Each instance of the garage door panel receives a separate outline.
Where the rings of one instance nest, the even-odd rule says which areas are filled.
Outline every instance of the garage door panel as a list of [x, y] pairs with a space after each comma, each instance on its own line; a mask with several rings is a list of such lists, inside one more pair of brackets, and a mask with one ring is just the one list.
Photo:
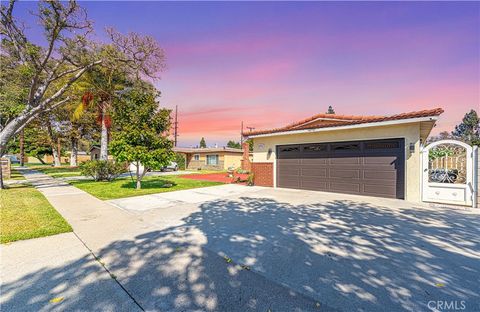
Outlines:
[[303, 177], [311, 177], [326, 178], [327, 176], [328, 171], [327, 168], [302, 168], [300, 171], [300, 175]]
[[379, 165], [385, 165], [390, 166], [395, 164], [397, 160], [397, 157], [395, 156], [373, 156], [369, 157], [368, 156], [364, 157], [364, 164]]
[[363, 187], [364, 187], [363, 192], [367, 195], [385, 197], [390, 197], [395, 198], [394, 193], [395, 195], [396, 187], [395, 185], [390, 186], [386, 185], [368, 184], [364, 184]]
[[[334, 192], [384, 197], [403, 198], [404, 194], [404, 139], [390, 139], [388, 140], [381, 140], [349, 142], [293, 145], [277, 148], [277, 183], [278, 187], [296, 188]], [[290, 155], [282, 155], [282, 149], [285, 153]]]
[[363, 173], [363, 179], [382, 180], [396, 182], [396, 175], [397, 177], [396, 171], [392, 170], [387, 171], [377, 170], [364, 170]]
[[362, 163], [362, 158], [360, 157], [340, 157], [338, 158], [329, 158], [330, 162], [329, 163], [334, 165], [341, 164], [353, 164], [357, 165]]
[[330, 191], [336, 192], [359, 193], [360, 191], [360, 184], [358, 183], [354, 183], [350, 182], [342, 183], [331, 182], [330, 185]]
[[331, 168], [329, 177], [332, 178], [340, 178], [355, 179], [359, 179], [360, 177], [360, 173], [361, 173], [359, 169], [349, 169], [332, 169]]
[[329, 158], [305, 158], [301, 160], [301, 164], [304, 165], [327, 165], [329, 162]]
[[328, 189], [328, 182], [319, 180], [317, 179], [310, 179], [306, 178], [301, 180], [301, 188], [306, 189], [312, 190], [316, 190], [327, 191]]

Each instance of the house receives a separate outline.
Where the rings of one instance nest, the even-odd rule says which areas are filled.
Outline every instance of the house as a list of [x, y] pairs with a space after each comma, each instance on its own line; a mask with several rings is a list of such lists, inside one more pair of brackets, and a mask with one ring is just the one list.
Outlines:
[[440, 108], [399, 114], [391, 116], [358, 116], [327, 114], [319, 114], [295, 123], [276, 129], [253, 131], [243, 134], [253, 140], [253, 159], [251, 164], [255, 185], [287, 188], [302, 189], [404, 199], [417, 202], [421, 202], [421, 147], [429, 135], [437, 119], [444, 111]]
[[89, 151], [90, 153], [90, 160], [99, 160], [100, 158], [100, 146], [96, 145], [92, 145], [92, 146]]
[[195, 170], [199, 169], [216, 170], [226, 170], [231, 167], [235, 168], [239, 168], [241, 165], [243, 151], [239, 149], [225, 147], [205, 148], [183, 148], [175, 147], [173, 150], [178, 153], [184, 154], [186, 159], [186, 169]]

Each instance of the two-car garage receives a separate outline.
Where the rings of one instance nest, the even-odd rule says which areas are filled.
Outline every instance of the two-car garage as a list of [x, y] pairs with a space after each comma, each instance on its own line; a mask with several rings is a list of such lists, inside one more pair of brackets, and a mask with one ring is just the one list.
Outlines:
[[314, 190], [362, 195], [404, 199], [405, 161], [405, 144], [404, 139], [388, 139], [384, 140], [377, 140], [300, 144], [278, 145], [276, 152], [276, 187]]

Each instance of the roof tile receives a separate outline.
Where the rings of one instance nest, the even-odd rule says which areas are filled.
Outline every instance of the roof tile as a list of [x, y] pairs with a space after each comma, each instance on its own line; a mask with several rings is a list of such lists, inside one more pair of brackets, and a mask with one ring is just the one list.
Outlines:
[[[366, 123], [373, 123], [377, 122], [399, 120], [424, 117], [438, 116], [445, 111], [441, 108], [436, 108], [434, 109], [424, 110], [404, 113], [388, 116], [360, 116], [346, 115], [324, 114], [319, 114], [288, 125], [287, 126], [273, 129], [252, 131], [244, 133], [245, 136], [276, 133], [279, 132], [285, 132], [299, 130], [336, 127], [340, 126], [361, 124]], [[311, 122], [321, 118], [335, 119], [339, 122], [334, 122], [322, 124], [308, 124]]]

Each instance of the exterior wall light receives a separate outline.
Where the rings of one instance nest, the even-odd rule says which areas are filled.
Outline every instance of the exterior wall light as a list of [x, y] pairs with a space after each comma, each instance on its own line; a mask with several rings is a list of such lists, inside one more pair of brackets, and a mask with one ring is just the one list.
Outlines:
[[412, 153], [416, 152], [415, 151], [415, 143], [410, 143], [409, 146], [409, 151]]

